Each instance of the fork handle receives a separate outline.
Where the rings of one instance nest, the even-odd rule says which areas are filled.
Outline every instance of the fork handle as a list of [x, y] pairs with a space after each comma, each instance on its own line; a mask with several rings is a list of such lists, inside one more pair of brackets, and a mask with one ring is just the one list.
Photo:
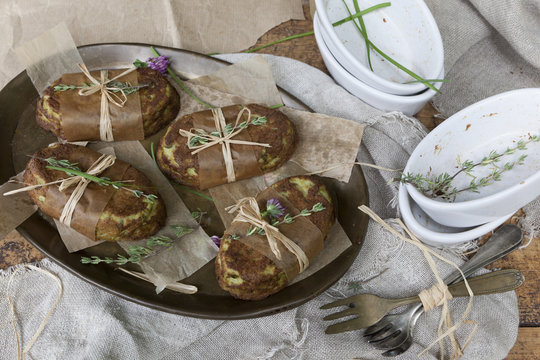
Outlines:
[[[482, 246], [478, 250], [474, 256], [459, 267], [467, 278], [468, 277], [477, 270], [512, 252], [521, 245], [523, 237], [521, 229], [514, 225], [508, 224], [503, 226], [493, 234], [493, 236]], [[445, 284], [451, 284], [463, 278], [460, 272], [456, 270], [445, 279]]]
[[[517, 288], [522, 285], [525, 279], [522, 273], [518, 270], [512, 269], [504, 270], [495, 271], [474, 277], [468, 279], [468, 283], [475, 296], [506, 292]], [[448, 288], [453, 297], [468, 297], [469, 295], [464, 282], [462, 281], [449, 285]], [[411, 297], [392, 300], [392, 308], [405, 305], [418, 303], [416, 309], [422, 307], [419, 296], [413, 296]]]
[[[501, 270], [488, 273], [468, 279], [468, 282], [474, 295], [482, 295], [498, 293], [509, 291], [517, 288], [522, 285], [525, 279], [522, 273], [518, 270], [512, 269]], [[460, 281], [448, 287], [449, 290], [453, 297], [468, 297], [469, 295], [464, 282]]]

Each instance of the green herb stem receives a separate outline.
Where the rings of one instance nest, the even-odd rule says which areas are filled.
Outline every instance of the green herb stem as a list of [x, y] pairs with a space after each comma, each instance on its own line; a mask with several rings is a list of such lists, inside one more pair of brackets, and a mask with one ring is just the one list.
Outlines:
[[278, 40], [258, 47], [245, 51], [243, 52], [248, 53], [250, 53], [258, 51], [267, 47], [281, 43], [287, 41], [311, 35], [315, 34], [314, 33], [313, 31], [308, 31], [310, 32], [307, 32], [283, 38]]
[[[167, 71], [169, 74], [175, 81], [185, 92], [199, 103], [207, 107], [212, 108], [216, 108], [212, 105], [207, 103], [200, 99], [191, 92], [169, 66], [167, 66]], [[155, 56], [160, 56], [160, 55], [157, 51], [152, 45], [151, 48], [152, 51]]]
[[[173, 241], [170, 237], [162, 235], [156, 235], [158, 236], [153, 236], [147, 240], [145, 246], [137, 245], [129, 246], [127, 253], [128, 257], [123, 255], [117, 254], [115, 259], [109, 257], [101, 258], [98, 256], [84, 257], [86, 256], [81, 257], [81, 263], [86, 264], [98, 264], [102, 262], [109, 264], [124, 265], [128, 263], [138, 263], [144, 258], [156, 253], [155, 247], [159, 246], [164, 247], [172, 247]], [[179, 225], [170, 227], [176, 231], [176, 236], [179, 238], [190, 233], [194, 230], [185, 226]]]
[[112, 181], [100, 178], [101, 177], [94, 176], [82, 171], [78, 170], [71, 169], [60, 167], [47, 165], [46, 168], [48, 169], [62, 171], [69, 175], [74, 176], [79, 176], [87, 179], [93, 182], [95, 182], [99, 184], [103, 184], [119, 186], [125, 186], [125, 184]]
[[[353, 22], [359, 31], [364, 34], [366, 50], [367, 54], [368, 64], [371, 71], [373, 71], [372, 63], [371, 62], [370, 49], [369, 45], [368, 40], [367, 30], [362, 16], [358, 18], [359, 25], [360, 23], [360, 27], [359, 29], [355, 21], [353, 19]], [[357, 13], [361, 12], [360, 8], [357, 0], [353, 0], [353, 5], [354, 3], [355, 10]], [[345, 0], [343, 0], [343, 1], [345, 5]], [[349, 11], [349, 15], [353, 15], [350, 13]]]
[[356, 14], [352, 15], [333, 23], [332, 26], [335, 27], [343, 24], [347, 22], [355, 19], [360, 18], [364, 15], [365, 15], [375, 10], [386, 7], [390, 6], [391, 4], [390, 2], [386, 2], [384, 3], [378, 4], [368, 8], [365, 10], [356, 13]]
[[[122, 189], [128, 191], [132, 193], [137, 197], [143, 196], [152, 202], [158, 197], [153, 194], [146, 194], [140, 190], [132, 188], [138, 188], [138, 186], [135, 186], [121, 182], [113, 181], [109, 179], [102, 177], [98, 177], [87, 173], [73, 166], [69, 168], [64, 167], [60, 166], [48, 165], [45, 167], [48, 169], [62, 171], [68, 175], [75, 176], [79, 176], [86, 179], [96, 183], [102, 186], [111, 186], [116, 189]], [[53, 161], [56, 163], [61, 163], [62, 160], [59, 162], [51, 158], [47, 160], [48, 162]], [[132, 189], [128, 188], [131, 187]]]
[[[354, 15], [347, 17], [332, 24], [335, 27], [343, 24], [356, 18], [360, 18], [362, 16], [380, 8], [390, 6], [389, 2], [385, 3], [382, 3], [371, 7]], [[307, 36], [313, 35], [315, 33], [312, 31], [299, 34], [280, 39], [276, 41], [245, 51], [245, 53], [252, 53], [270, 46], [278, 44], [287, 41]], [[208, 55], [217, 55], [215, 53]]]
[[183, 190], [191, 193], [207, 200], [213, 202], [213, 199], [209, 196], [203, 193], [197, 191], [187, 186], [179, 184], [176, 185], [181, 188]]
[[[314, 213], [322, 211], [326, 209], [320, 202], [313, 205], [312, 209], [305, 209], [301, 210], [299, 214], [292, 216], [289, 213], [285, 214], [282, 220], [275, 220], [270, 224], [275, 227], [284, 224], [289, 224], [293, 223], [296, 218], [301, 217], [305, 217], [310, 216]], [[252, 235], [256, 233], [260, 235], [264, 235], [265, 233], [264, 229], [258, 227], [254, 227], [250, 225], [246, 235], [248, 236]], [[267, 209], [260, 212], [262, 218], [269, 214], [268, 213]]]
[[[450, 80], [446, 79], [422, 79], [428, 82], [450, 82]], [[410, 81], [404, 82], [404, 84], [410, 84], [414, 83], [423, 82], [418, 80], [417, 80], [414, 80]]]
[[151, 152], [151, 156], [156, 166], [159, 170], [159, 167], [156, 160], [154, 149], [154, 142], [151, 142], [150, 147]]
[[[360, 33], [364, 39], [367, 45], [380, 54], [384, 58], [392, 64], [426, 86], [438, 93], [441, 93], [436, 87], [415, 73], [405, 67], [396, 61], [386, 54], [376, 46], [368, 39], [367, 34], [363, 32], [359, 29]], [[345, 2], [343, 2], [348, 12], [351, 13], [349, 8]], [[358, 17], [359, 13], [352, 16]]]

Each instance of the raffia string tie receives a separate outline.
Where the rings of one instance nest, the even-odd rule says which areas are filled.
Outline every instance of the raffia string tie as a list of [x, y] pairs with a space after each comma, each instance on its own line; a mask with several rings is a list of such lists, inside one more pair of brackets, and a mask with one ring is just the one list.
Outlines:
[[[180, 135], [187, 137], [188, 148], [194, 150], [190, 153], [194, 155], [210, 147], [221, 144], [227, 175], [227, 180], [229, 183], [237, 181], [236, 180], [231, 149], [231, 144], [235, 144], [268, 147], [271, 145], [249, 141], [232, 139], [237, 135], [248, 127], [238, 127], [243, 114], [247, 111], [247, 121], [251, 120], [251, 110], [244, 106], [237, 116], [233, 129], [229, 134], [225, 133], [227, 124], [221, 108], [211, 108], [216, 130], [216, 132], [208, 133], [202, 129], [191, 129], [188, 131], [181, 129], [179, 131]], [[204, 143], [195, 145], [190, 145], [192, 138], [198, 138], [202, 139]]]
[[[74, 211], [86, 188], [91, 181], [80, 176], [75, 176], [66, 179], [60, 183], [59, 190], [62, 191], [76, 184], [75, 188], [71, 194], [62, 211], [59, 221], [65, 225], [70, 226]], [[102, 154], [100, 158], [93, 163], [87, 171], [88, 175], [98, 175], [114, 164], [115, 160], [115, 156]]]
[[[6, 196], [12, 195], [17, 193], [29, 191], [41, 187], [59, 184], [59, 190], [63, 191], [72, 186], [76, 186], [65, 205], [60, 216], [59, 221], [65, 225], [70, 226], [73, 214], [78, 203], [91, 180], [78, 176], [70, 177], [43, 184], [32, 185], [4, 193], [3, 195]], [[107, 155], [103, 154], [94, 162], [86, 172], [87, 174], [96, 176], [100, 174], [115, 163], [115, 157], [111, 155]]]
[[[63, 287], [62, 282], [58, 276], [46, 270], [33, 265], [23, 264], [21, 266], [15, 269], [9, 278], [6, 293], [11, 313], [11, 321], [16, 340], [17, 350], [17, 360], [24, 360], [34, 344], [41, 334], [52, 315], [63, 294]], [[14, 280], [17, 273], [27, 268], [40, 272], [55, 280], [58, 287], [58, 292], [57, 297], [42, 321], [38, 328], [33, 335], [29, 343], [23, 348], [22, 338], [19, 334], [16, 323], [15, 304], [11, 296], [10, 291], [11, 285]]]
[[241, 198], [235, 205], [227, 207], [225, 210], [232, 214], [237, 211], [239, 212], [232, 222], [244, 222], [256, 227], [263, 229], [272, 253], [276, 256], [277, 259], [282, 259], [281, 253], [278, 247], [278, 243], [280, 243], [296, 257], [299, 265], [300, 273], [304, 271], [309, 265], [309, 259], [302, 249], [295, 243], [284, 235], [278, 229], [261, 218], [259, 206], [255, 198], [251, 197]]
[[446, 284], [438, 283], [428, 289], [423, 290], [419, 295], [421, 301], [425, 311], [429, 311], [435, 308], [444, 304], [449, 300], [453, 298]]
[[[392, 169], [383, 167], [373, 164], [361, 162], [348, 162], [350, 163], [344, 162], [346, 163], [341, 163], [325, 168], [317, 170], [304, 174], [305, 175], [317, 175], [334, 170], [339, 168], [350, 167], [357, 165], [369, 167], [379, 170], [391, 172], [400, 172], [404, 169]], [[289, 160], [302, 168], [304, 168], [304, 166], [298, 162], [294, 160]]]
[[108, 70], [100, 70], [100, 80], [98, 80], [90, 74], [90, 72], [84, 64], [78, 64], [78, 66], [84, 74], [91, 82], [90, 86], [82, 88], [77, 92], [81, 96], [89, 96], [97, 92], [101, 92], [101, 98], [100, 121], [99, 127], [100, 131], [100, 139], [103, 141], [114, 141], [112, 125], [109, 108], [109, 102], [119, 107], [123, 107], [127, 100], [127, 96], [122, 88], [113, 86], [110, 86], [110, 83], [136, 70], [136, 68], [132, 67], [111, 79], [108, 78]]

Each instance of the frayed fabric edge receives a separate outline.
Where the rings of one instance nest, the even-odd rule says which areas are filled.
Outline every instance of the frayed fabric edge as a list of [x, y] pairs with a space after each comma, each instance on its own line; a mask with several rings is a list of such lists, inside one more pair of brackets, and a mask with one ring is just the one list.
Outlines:
[[[267, 351], [264, 355], [257, 358], [257, 360], [263, 360], [272, 359], [276, 354], [281, 353], [288, 357], [289, 359], [293, 360], [298, 358], [305, 349], [302, 348], [302, 346], [305, 342], [309, 331], [309, 320], [305, 318], [296, 319], [297, 327], [298, 334], [296, 339], [288, 340], [282, 344], [278, 346], [272, 348]], [[286, 354], [289, 352], [291, 354]]]

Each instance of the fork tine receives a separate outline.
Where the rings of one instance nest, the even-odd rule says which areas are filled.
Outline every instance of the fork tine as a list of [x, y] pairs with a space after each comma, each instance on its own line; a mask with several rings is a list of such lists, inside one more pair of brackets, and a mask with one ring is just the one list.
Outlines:
[[368, 341], [368, 343], [373, 344], [381, 344], [386, 341], [391, 339], [400, 334], [401, 332], [400, 330], [396, 330], [396, 329], [392, 327], [384, 331], [378, 333], [371, 337]]
[[323, 318], [323, 320], [327, 321], [329, 320], [333, 320], [347, 316], [354, 315], [358, 313], [358, 311], [356, 308], [352, 307], [353, 308], [348, 308], [342, 311], [331, 314]]
[[322, 309], [328, 309], [340, 306], [345, 306], [345, 305], [353, 307], [354, 305], [354, 300], [356, 300], [357, 296], [357, 295], [343, 299], [338, 300], [324, 305], [319, 308]]
[[349, 331], [361, 329], [361, 324], [362, 320], [358, 318], [354, 318], [354, 319], [349, 320], [332, 325], [328, 327], [325, 331], [326, 334], [335, 334]]
[[375, 335], [377, 333], [381, 331], [385, 331], [389, 329], [392, 325], [388, 322], [384, 321], [384, 317], [382, 320], [377, 323], [366, 329], [363, 335], [365, 337], [371, 337]]

